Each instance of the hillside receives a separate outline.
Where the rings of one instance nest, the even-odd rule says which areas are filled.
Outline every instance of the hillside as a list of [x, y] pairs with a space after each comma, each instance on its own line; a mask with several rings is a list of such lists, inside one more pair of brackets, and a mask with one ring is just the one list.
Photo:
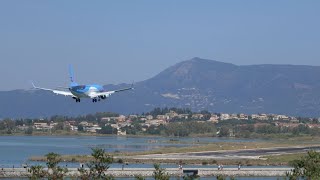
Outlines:
[[[92, 103], [88, 100], [76, 104], [72, 98], [57, 96], [47, 92], [31, 90], [24, 90], [4, 91], [0, 92], [0, 117], [44, 117], [56, 114], [67, 115], [76, 115], [102, 111], [112, 111], [126, 114], [129, 113], [139, 113], [147, 111], [156, 107], [189, 107], [195, 111], [205, 109], [214, 112], [243, 113], [260, 113], [258, 112], [285, 114], [299, 116], [320, 116], [320, 67], [314, 66], [286, 65], [254, 65], [240, 66], [216, 61], [197, 58], [181, 62], [166, 69], [148, 80], [136, 83], [134, 91], [118, 93], [112, 96], [106, 101], [98, 103]], [[120, 85], [110, 85], [104, 86], [108, 89], [115, 89], [127, 86], [125, 83]]]

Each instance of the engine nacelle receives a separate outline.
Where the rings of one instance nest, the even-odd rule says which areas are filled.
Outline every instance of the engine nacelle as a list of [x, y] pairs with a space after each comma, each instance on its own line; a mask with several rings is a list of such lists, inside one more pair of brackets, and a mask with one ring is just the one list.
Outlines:
[[106, 99], [108, 97], [105, 95], [99, 97], [102, 99]]

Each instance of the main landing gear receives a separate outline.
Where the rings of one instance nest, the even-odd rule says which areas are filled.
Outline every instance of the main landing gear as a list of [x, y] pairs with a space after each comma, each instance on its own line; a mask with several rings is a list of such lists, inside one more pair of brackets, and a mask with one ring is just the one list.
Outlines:
[[80, 98], [73, 97], [74, 100], [75, 98], [76, 102], [80, 102], [81, 101]]
[[101, 100], [100, 98], [96, 99], [98, 98], [93, 98], [95, 99], [92, 99], [93, 104], [94, 103]]

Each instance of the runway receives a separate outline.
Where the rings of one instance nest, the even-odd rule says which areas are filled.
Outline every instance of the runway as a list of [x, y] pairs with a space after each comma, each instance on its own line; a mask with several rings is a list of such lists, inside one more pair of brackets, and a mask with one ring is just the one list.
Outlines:
[[312, 149], [315, 150], [320, 150], [320, 145], [316, 145], [314, 146], [305, 146], [283, 147], [270, 148], [252, 149], [230, 150], [229, 150], [197, 152], [179, 153], [157, 154], [144, 155], [140, 155], [132, 157], [134, 159], [258, 159], [262, 156], [271, 155], [278, 155], [285, 154], [302, 153]]

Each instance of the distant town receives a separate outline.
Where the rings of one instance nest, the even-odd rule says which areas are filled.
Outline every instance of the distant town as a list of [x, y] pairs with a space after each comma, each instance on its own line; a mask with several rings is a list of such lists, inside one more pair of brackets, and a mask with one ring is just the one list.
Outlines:
[[318, 135], [320, 126], [320, 118], [311, 118], [295, 117], [278, 114], [245, 114], [211, 113], [207, 111], [193, 112], [189, 109], [169, 108], [157, 108], [147, 113], [126, 115], [127, 116], [109, 112], [104, 112], [77, 117], [55, 116], [43, 119], [3, 119], [0, 123], [0, 134], [25, 134], [29, 135], [44, 134], [77, 134], [77, 133], [94, 135], [103, 134], [126, 135], [145, 135], [186, 136], [204, 134], [210, 136], [217, 136], [226, 137], [230, 136], [241, 137], [249, 137], [254, 134], [258, 134], [262, 135], [269, 134], [288, 134], [292, 135], [303, 134]]

